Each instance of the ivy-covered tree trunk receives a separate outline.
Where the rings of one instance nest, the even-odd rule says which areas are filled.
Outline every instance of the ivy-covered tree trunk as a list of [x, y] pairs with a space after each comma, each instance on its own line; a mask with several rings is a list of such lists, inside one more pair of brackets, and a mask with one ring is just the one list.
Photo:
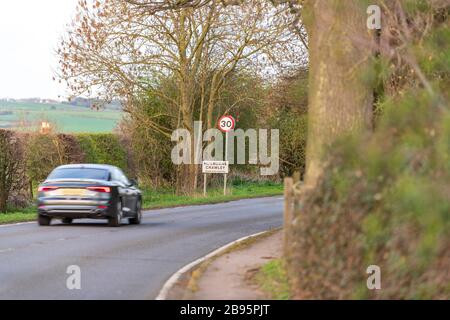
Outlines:
[[308, 138], [306, 158], [306, 172], [305, 181], [307, 186], [314, 186], [321, 173], [323, 165], [326, 160], [326, 149], [335, 139], [355, 131], [368, 129], [371, 125], [373, 96], [370, 85], [366, 80], [369, 60], [372, 53], [368, 46], [358, 45], [365, 42], [369, 43], [370, 32], [366, 26], [367, 15], [365, 1], [349, 0], [307, 0], [304, 4], [304, 14], [303, 18], [309, 35], [310, 63], [310, 70]]
[[[329, 147], [338, 139], [354, 133], [370, 130], [371, 126], [373, 99], [372, 87], [368, 80], [372, 51], [369, 44], [372, 31], [367, 29], [366, 5], [361, 0], [305, 0], [302, 15], [308, 33], [310, 62], [308, 106], [308, 136], [307, 140], [305, 185], [300, 196], [294, 197], [294, 202], [287, 205], [294, 208], [292, 228], [287, 228], [286, 260], [295, 299], [308, 299], [313, 297], [314, 290], [325, 290], [326, 286], [335, 284], [326, 283], [322, 275], [332, 271], [331, 266], [322, 264], [319, 256], [327, 249], [325, 243], [319, 243], [304, 227], [320, 225], [323, 229], [314, 230], [314, 234], [328, 234], [342, 226], [332, 223], [330, 217], [334, 212], [325, 211], [321, 216], [307, 207], [315, 191], [320, 194], [319, 179], [328, 160]], [[337, 234], [347, 234], [341, 228]], [[321, 269], [313, 270], [312, 265]], [[310, 278], [304, 279], [306, 273]], [[338, 238], [332, 243], [338, 243]]]

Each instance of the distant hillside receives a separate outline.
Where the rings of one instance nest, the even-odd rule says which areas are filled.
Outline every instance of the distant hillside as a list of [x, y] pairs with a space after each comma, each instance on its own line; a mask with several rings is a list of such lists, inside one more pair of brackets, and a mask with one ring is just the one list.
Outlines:
[[107, 109], [121, 110], [122, 106], [119, 100], [112, 101], [111, 103], [106, 104], [99, 100], [82, 98], [81, 97], [77, 97], [67, 102], [63, 102], [63, 104], [68, 104], [70, 105], [83, 107], [90, 108], [94, 108], [103, 107]]
[[110, 104], [99, 110], [92, 109], [91, 103], [96, 103], [90, 100], [76, 99], [70, 102], [61, 102], [48, 99], [31, 98], [29, 99], [0, 99], [0, 128], [12, 129], [22, 131], [35, 131], [39, 129], [43, 121], [48, 122], [59, 132], [70, 133], [77, 133], [84, 132], [88, 133], [109, 132], [113, 131], [118, 124], [123, 114], [119, 103]]
[[114, 100], [110, 103], [105, 104], [105, 103], [99, 100], [95, 99], [89, 99], [80, 97], [76, 97], [68, 101], [59, 101], [51, 99], [36, 98], [14, 99], [6, 98], [0, 99], [0, 103], [4, 104], [10, 102], [18, 103], [23, 104], [47, 104], [56, 105], [61, 104], [66, 105], [77, 106], [87, 108], [97, 109], [100, 107], [106, 109], [121, 110], [122, 106], [120, 101]]

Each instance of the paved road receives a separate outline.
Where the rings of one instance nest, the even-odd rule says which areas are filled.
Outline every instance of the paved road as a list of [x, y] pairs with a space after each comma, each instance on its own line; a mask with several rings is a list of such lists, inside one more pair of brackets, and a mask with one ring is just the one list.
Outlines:
[[[225, 244], [247, 235], [281, 226], [282, 222], [282, 198], [276, 197], [258, 199], [242, 200], [223, 204], [185, 207], [147, 211], [144, 216], [143, 223], [138, 226], [125, 225], [119, 228], [110, 228], [102, 221], [83, 220], [72, 225], [63, 225], [56, 221], [51, 227], [38, 227], [35, 223], [9, 226], [0, 226], [0, 299], [151, 299], [155, 298], [165, 281], [181, 267]], [[67, 290], [66, 281], [69, 276], [66, 272], [69, 265], [78, 265], [81, 269], [81, 290]]]

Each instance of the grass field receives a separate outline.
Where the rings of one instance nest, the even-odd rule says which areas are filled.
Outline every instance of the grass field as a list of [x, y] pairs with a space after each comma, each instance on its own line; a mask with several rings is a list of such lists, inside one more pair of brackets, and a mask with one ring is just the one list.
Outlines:
[[[262, 184], [246, 184], [232, 187], [229, 195], [223, 196], [223, 189], [217, 189], [209, 190], [207, 198], [201, 194], [197, 194], [192, 196], [176, 196], [172, 190], [143, 190], [143, 208], [150, 209], [190, 205], [195, 205], [217, 203], [241, 199], [268, 196], [282, 195], [283, 191], [283, 187], [281, 184], [266, 183]], [[0, 213], [0, 224], [4, 224], [31, 221], [36, 220], [36, 207], [31, 207], [20, 210], [13, 210], [7, 213]]]
[[26, 131], [32, 130], [33, 131], [38, 130], [41, 121], [49, 122], [55, 127], [57, 131], [65, 133], [90, 133], [111, 132], [117, 125], [123, 114], [118, 110], [107, 109], [98, 111], [83, 107], [74, 106], [63, 104], [49, 104], [0, 101], [0, 128], [5, 128]]

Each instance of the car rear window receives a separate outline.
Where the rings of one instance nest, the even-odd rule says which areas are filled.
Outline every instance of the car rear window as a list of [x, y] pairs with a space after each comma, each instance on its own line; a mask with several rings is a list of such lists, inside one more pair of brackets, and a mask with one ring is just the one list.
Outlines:
[[109, 171], [104, 169], [90, 168], [65, 168], [61, 169], [56, 169], [49, 175], [48, 179], [52, 180], [53, 179], [87, 179], [100, 180], [104, 180], [108, 181], [110, 176]]

